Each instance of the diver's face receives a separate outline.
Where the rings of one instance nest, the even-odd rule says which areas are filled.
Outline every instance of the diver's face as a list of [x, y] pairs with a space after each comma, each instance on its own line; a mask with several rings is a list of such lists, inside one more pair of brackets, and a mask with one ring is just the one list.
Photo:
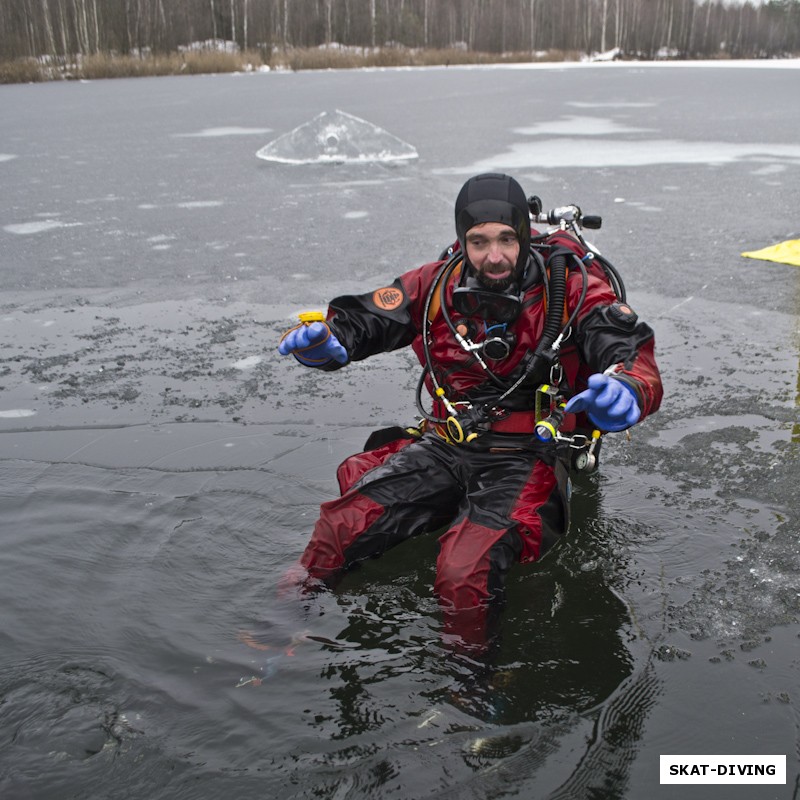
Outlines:
[[511, 284], [515, 277], [515, 269], [520, 249], [520, 245], [514, 229], [502, 223], [486, 222], [472, 227], [466, 234], [465, 239], [467, 259], [473, 267], [480, 282], [489, 289], [503, 290]]

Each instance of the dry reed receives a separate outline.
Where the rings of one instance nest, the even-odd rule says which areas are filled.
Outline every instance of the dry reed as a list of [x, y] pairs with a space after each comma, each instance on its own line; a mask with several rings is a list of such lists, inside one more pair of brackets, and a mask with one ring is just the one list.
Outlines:
[[494, 54], [467, 51], [460, 49], [420, 50], [395, 46], [380, 48], [289, 48], [270, 52], [250, 51], [231, 53], [213, 49], [141, 56], [104, 53], [59, 60], [56, 64], [52, 60], [20, 59], [0, 63], [0, 83], [38, 82], [59, 79], [78, 79], [89, 80], [170, 75], [186, 75], [251, 71], [264, 68], [295, 71], [341, 69], [407, 67], [578, 60], [578, 54], [558, 51], [533, 55], [526, 53]]

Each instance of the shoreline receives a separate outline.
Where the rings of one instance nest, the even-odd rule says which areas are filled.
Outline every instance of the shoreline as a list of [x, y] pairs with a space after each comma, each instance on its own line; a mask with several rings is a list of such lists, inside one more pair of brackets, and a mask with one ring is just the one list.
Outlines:
[[41, 60], [21, 59], [0, 63], [0, 85], [84, 81], [124, 78], [225, 74], [290, 74], [295, 72], [413, 70], [424, 69], [505, 69], [513, 70], [568, 69], [599, 66], [605, 68], [681, 68], [694, 67], [784, 69], [800, 68], [800, 57], [735, 59], [722, 58], [688, 59], [659, 58], [649, 59], [622, 58], [612, 54], [596, 54], [592, 56], [554, 52], [533, 57], [529, 54], [509, 54], [499, 55], [453, 51], [425, 51], [421, 52], [384, 50], [375, 53], [355, 54], [351, 52], [310, 50], [292, 53], [291, 57], [264, 62], [256, 52], [224, 53], [215, 51], [147, 57], [100, 55], [79, 59], [74, 63], [56, 66]]

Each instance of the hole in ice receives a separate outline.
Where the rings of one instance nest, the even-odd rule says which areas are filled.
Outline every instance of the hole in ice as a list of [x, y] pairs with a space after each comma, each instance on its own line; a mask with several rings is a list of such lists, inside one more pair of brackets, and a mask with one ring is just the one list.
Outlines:
[[310, 121], [279, 137], [263, 147], [256, 154], [260, 159], [287, 164], [390, 162], [416, 159], [419, 155], [414, 147], [376, 125], [342, 111], [336, 110], [332, 112], [323, 112]]

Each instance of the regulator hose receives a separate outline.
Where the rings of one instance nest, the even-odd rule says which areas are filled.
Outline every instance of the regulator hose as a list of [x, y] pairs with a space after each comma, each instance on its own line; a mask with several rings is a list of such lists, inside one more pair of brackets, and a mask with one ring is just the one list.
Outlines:
[[539, 343], [534, 353], [534, 357], [543, 357], [552, 360], [552, 355], [545, 352], [550, 350], [562, 330], [562, 316], [565, 305], [567, 276], [567, 255], [559, 252], [554, 254], [550, 257], [548, 265], [550, 273], [549, 278], [545, 283], [548, 307], [545, 323]]
[[[440, 294], [440, 310], [447, 326], [451, 333], [458, 342], [460, 339], [456, 327], [448, 310], [447, 305], [447, 284], [450, 277], [455, 268], [455, 265], [444, 277], [440, 284], [439, 292]], [[480, 365], [489, 378], [501, 391], [506, 388], [507, 383], [502, 381], [491, 369], [486, 363], [479, 353], [473, 351], [472, 356]]]
[[[566, 297], [567, 263], [567, 255], [559, 254], [552, 259], [561, 258], [564, 264], [559, 263], [551, 264], [549, 279], [545, 281], [545, 292], [549, 303], [542, 337], [527, 366], [520, 377], [494, 402], [498, 405], [517, 390], [531, 374], [537, 370], [542, 361], [551, 366], [555, 361], [561, 342], [576, 320], [585, 300], [588, 289], [588, 274], [582, 260], [570, 254], [580, 270], [582, 278], [582, 288], [580, 298], [566, 324], [562, 324], [562, 311]], [[557, 305], [552, 301], [560, 299], [561, 305]]]
[[[509, 384], [498, 377], [483, 364], [489, 378], [502, 390], [495, 403], [500, 403], [515, 391], [543, 360], [550, 364], [554, 363], [558, 350], [557, 341], [574, 322], [586, 296], [588, 276], [583, 263], [572, 254], [565, 251], [552, 254], [548, 261], [549, 274], [544, 273], [544, 287], [547, 309], [542, 335], [531, 360], [518, 379]], [[422, 393], [426, 374], [430, 374], [435, 390], [440, 388], [435, 377], [428, 339], [429, 312], [437, 289], [441, 292], [441, 306], [448, 327], [454, 332], [453, 323], [446, 311], [445, 288], [450, 277], [462, 259], [461, 254], [457, 252], [441, 268], [433, 282], [424, 307], [422, 341], [426, 364], [417, 385], [416, 396], [417, 410], [430, 422], [441, 423], [447, 419], [434, 416], [423, 408]], [[567, 290], [568, 262], [574, 258], [580, 269], [584, 281], [580, 300], [565, 326], [563, 319]]]
[[606, 275], [619, 301], [623, 303], [626, 302], [626, 290], [621, 276], [615, 266], [606, 258], [595, 251], [592, 253], [593, 259], [599, 263]]
[[450, 276], [463, 258], [461, 252], [456, 252], [447, 259], [438, 272], [427, 295], [423, 311], [422, 332], [422, 343], [425, 360], [425, 364], [416, 388], [415, 399], [417, 408], [422, 417], [430, 422], [437, 423], [445, 423], [446, 419], [427, 412], [423, 405], [422, 396], [426, 375], [430, 375], [434, 391], [440, 388], [435, 375], [428, 337], [430, 322], [430, 312], [434, 296], [437, 288], [441, 282], [446, 283]]

